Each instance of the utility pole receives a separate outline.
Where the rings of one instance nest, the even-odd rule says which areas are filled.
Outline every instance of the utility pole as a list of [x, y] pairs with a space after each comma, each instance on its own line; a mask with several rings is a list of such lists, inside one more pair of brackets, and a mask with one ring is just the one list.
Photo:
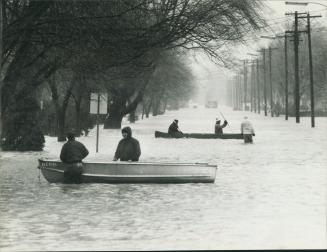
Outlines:
[[239, 87], [239, 79], [238, 72], [235, 78], [235, 110], [239, 110], [239, 89], [238, 91]]
[[257, 92], [257, 98], [258, 112], [260, 115], [260, 89], [259, 74], [259, 61], [260, 60], [256, 59], [256, 72], [257, 72], [256, 76]]
[[270, 94], [270, 107], [271, 117], [273, 117], [273, 111], [274, 107], [273, 98], [273, 93], [272, 76], [272, 50], [278, 49], [276, 48], [271, 48], [269, 45], [269, 78]]
[[294, 91], [295, 111], [296, 123], [300, 123], [300, 115], [299, 111], [300, 103], [300, 99], [299, 84], [300, 86], [299, 79], [299, 63], [298, 48], [299, 44], [298, 23], [298, 13], [296, 10], [294, 14], [295, 15], [294, 32], [294, 60], [295, 82], [295, 93]]
[[253, 59], [252, 64], [252, 70], [253, 80], [252, 78], [253, 86], [253, 90], [252, 94], [253, 106], [255, 114], [257, 112], [256, 99], [256, 77], [255, 66], [255, 62]]
[[235, 105], [236, 101], [235, 103], [236, 100], [235, 97], [236, 91], [235, 93], [236, 85], [236, 76], [234, 76], [232, 84], [232, 103], [233, 109], [234, 111], [236, 107]]
[[252, 98], [253, 84], [253, 77], [252, 66], [251, 64], [251, 68], [250, 81], [250, 110], [252, 113], [253, 109], [253, 102], [252, 100], [253, 96]]
[[277, 35], [276, 38], [284, 38], [284, 52], [285, 76], [285, 120], [288, 120], [288, 115], [289, 111], [288, 106], [288, 47], [287, 38], [290, 37], [286, 34], [288, 33], [286, 31], [284, 35]]
[[[308, 35], [309, 59], [310, 82], [310, 88], [311, 110], [311, 127], [315, 127], [314, 110], [314, 94], [313, 77], [312, 54], [311, 37], [310, 18], [314, 18], [321, 17], [321, 15], [316, 16], [312, 16], [311, 17], [309, 13], [300, 13], [296, 12], [294, 13], [295, 17], [294, 39], [295, 71], [295, 108], [296, 122], [298, 123], [300, 122], [299, 111], [300, 104], [299, 85], [299, 73], [298, 52], [299, 36], [298, 34], [302, 32], [306, 32]], [[298, 28], [298, 19], [300, 18], [306, 18], [307, 20], [307, 30], [305, 31], [299, 31]], [[299, 16], [299, 14], [306, 14], [306, 16]], [[285, 15], [293, 15], [293, 13], [288, 13]]]
[[229, 97], [230, 95], [229, 100], [229, 106], [231, 106], [232, 108], [233, 104], [233, 79], [230, 79], [229, 82], [229, 87], [228, 85], [229, 89], [228, 88], [229, 92]]
[[251, 69], [251, 112], [254, 111], [256, 112], [255, 99], [254, 100], [255, 95], [254, 97], [255, 89], [255, 79], [254, 64], [254, 60], [252, 60]]
[[294, 31], [287, 31], [285, 32], [293, 33], [294, 51], [294, 77], [295, 81], [294, 92], [294, 97], [295, 113], [296, 123], [300, 123], [300, 115], [299, 111], [300, 103], [300, 98], [299, 85], [300, 87], [299, 78], [299, 58], [298, 53], [299, 39], [298, 20], [298, 14], [299, 14], [296, 10], [295, 13], [286, 13], [286, 15], [294, 15], [295, 17], [294, 27]]
[[288, 61], [287, 44], [287, 37], [288, 37], [286, 33], [285, 32], [284, 39], [284, 50], [285, 58], [284, 56], [285, 62], [285, 120], [288, 120]]
[[272, 88], [272, 68], [271, 64], [273, 63], [271, 63], [272, 59], [271, 61], [272, 55], [272, 50], [270, 46], [269, 47], [269, 74], [269, 78], [270, 94], [270, 107], [271, 117], [273, 117], [273, 105]]
[[229, 97], [227, 106], [228, 105], [231, 106], [233, 109], [233, 82], [234, 84], [233, 79], [232, 77], [230, 80], [229, 78], [228, 93]]
[[264, 97], [264, 115], [267, 116], [267, 96], [266, 89], [267, 91], [266, 82], [266, 62], [265, 49], [262, 49], [263, 55], [263, 74], [264, 90], [263, 89]]
[[241, 78], [242, 80], [241, 73], [239, 73], [238, 78], [238, 88], [237, 86], [238, 94], [238, 110], [242, 110], [242, 83]]
[[320, 15], [314, 16], [310, 16], [310, 14], [308, 12], [306, 16], [297, 17], [300, 18], [306, 18], [307, 20], [307, 27], [308, 43], [309, 59], [309, 63], [310, 81], [310, 98], [311, 116], [311, 127], [315, 127], [315, 120], [314, 101], [314, 90], [313, 71], [312, 53], [311, 36], [311, 31], [310, 22], [310, 18], [317, 18], [322, 16]]
[[[299, 14], [296, 10], [295, 13], [286, 13], [286, 15], [294, 15], [295, 17], [294, 27], [294, 31], [285, 31], [288, 33], [293, 33], [294, 51], [294, 73], [295, 77], [294, 98], [295, 111], [296, 123], [300, 123], [300, 115], [299, 111], [300, 105], [300, 95], [299, 88], [300, 84], [299, 79], [299, 58], [298, 53], [299, 39], [299, 35], [300, 31], [298, 29], [298, 14]], [[304, 13], [299, 13], [302, 14], [306, 14]]]
[[243, 96], [242, 91], [242, 75], [240, 72], [238, 86], [239, 97], [238, 95], [239, 101], [238, 109], [240, 110], [243, 110], [243, 106], [242, 101], [243, 97], [242, 99]]
[[234, 87], [235, 97], [235, 102], [234, 100], [235, 106], [235, 110], [238, 110], [238, 74], [236, 74], [235, 79]]
[[244, 60], [244, 95], [243, 93], [244, 97], [244, 109], [246, 112], [247, 108], [247, 60]]

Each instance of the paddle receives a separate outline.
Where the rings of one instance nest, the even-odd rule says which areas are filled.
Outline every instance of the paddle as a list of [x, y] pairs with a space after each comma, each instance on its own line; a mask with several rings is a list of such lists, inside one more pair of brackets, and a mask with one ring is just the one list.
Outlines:
[[[219, 110], [220, 113], [224, 120], [227, 121], [221, 111]], [[234, 133], [231, 127], [230, 126], [228, 122], [227, 124], [230, 128], [231, 132]]]

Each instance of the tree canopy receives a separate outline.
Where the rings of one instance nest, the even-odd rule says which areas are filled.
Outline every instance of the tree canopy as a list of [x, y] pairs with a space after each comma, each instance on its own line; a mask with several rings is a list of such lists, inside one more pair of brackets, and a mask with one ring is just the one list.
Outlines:
[[[133, 111], [142, 100], [149, 86], [162, 85], [157, 82], [150, 81], [162, 65], [165, 52], [178, 53], [184, 50], [200, 49], [217, 62], [225, 62], [222, 51], [227, 43], [239, 41], [250, 31], [259, 28], [264, 22], [260, 15], [260, 1], [254, 0], [136, 0], [96, 0], [92, 1], [72, 0], [49, 0], [45, 1], [31, 0], [1, 0], [3, 17], [1, 21], [3, 38], [1, 45], [2, 50], [1, 85], [1, 113], [3, 145], [9, 145], [11, 149], [20, 148], [12, 142], [19, 136], [23, 140], [26, 136], [10, 131], [11, 125], [28, 113], [39, 114], [37, 107], [26, 109], [24, 100], [34, 100], [39, 103], [36, 91], [39, 87], [45, 86], [54, 75], [66, 71], [70, 72], [72, 76], [81, 76], [88, 81], [87, 90], [105, 88], [112, 99], [109, 108], [109, 117], [106, 123], [107, 127], [119, 127], [123, 116]], [[26, 124], [18, 124], [27, 135], [32, 125]], [[43, 136], [42, 130], [38, 130], [37, 121], [32, 134]], [[86, 89], [84, 84], [75, 86]], [[175, 75], [182, 74], [177, 69]], [[58, 81], [53, 86], [62, 85]], [[66, 75], [69, 81], [71, 76]]]

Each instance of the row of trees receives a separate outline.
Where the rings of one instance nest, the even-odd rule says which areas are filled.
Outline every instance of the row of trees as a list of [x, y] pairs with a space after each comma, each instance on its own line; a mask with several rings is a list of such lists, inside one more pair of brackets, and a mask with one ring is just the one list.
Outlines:
[[[312, 47], [313, 69], [316, 110], [319, 111], [327, 111], [327, 105], [326, 101], [327, 93], [327, 70], [326, 66], [327, 54], [327, 34], [323, 27], [317, 25], [312, 27], [311, 39]], [[300, 85], [299, 89], [300, 101], [300, 110], [305, 111], [310, 111], [310, 83], [308, 43], [307, 35], [303, 33], [299, 46], [299, 71]], [[285, 107], [285, 66], [284, 57], [276, 52], [273, 55], [273, 71], [275, 71], [275, 76], [273, 79], [273, 83], [275, 83], [274, 92], [274, 97], [275, 103], [280, 103], [284, 111]], [[295, 112], [294, 100], [295, 98], [294, 89], [294, 54], [293, 43], [289, 37], [287, 54], [289, 58], [288, 65], [289, 76], [288, 74], [289, 89], [288, 93], [291, 107], [290, 114], [294, 116]], [[277, 47], [284, 51], [284, 42], [282, 38], [281, 40], [273, 42], [271, 46]]]
[[182, 97], [188, 97], [192, 91], [189, 70], [183, 59], [183, 51], [190, 49], [202, 49], [213, 59], [219, 62], [223, 60], [221, 56], [226, 44], [242, 40], [243, 36], [251, 30], [259, 28], [263, 22], [259, 14], [260, 2], [252, 0], [197, 0], [193, 1], [185, 0], [96, 0], [92, 1], [72, 0], [49, 0], [45, 1], [31, 0], [1, 0], [1, 16], [0, 20], [2, 39], [0, 43], [1, 53], [1, 145], [4, 150], [42, 150], [44, 142], [44, 134], [41, 128], [58, 136], [58, 140], [63, 140], [68, 120], [79, 131], [92, 126], [92, 119], [87, 116], [89, 95], [90, 91], [100, 90], [109, 92], [108, 115], [105, 120], [105, 128], [120, 128], [123, 116], [134, 113], [139, 104], [143, 104], [146, 115], [150, 108], [157, 114], [160, 106], [166, 107], [169, 101]]

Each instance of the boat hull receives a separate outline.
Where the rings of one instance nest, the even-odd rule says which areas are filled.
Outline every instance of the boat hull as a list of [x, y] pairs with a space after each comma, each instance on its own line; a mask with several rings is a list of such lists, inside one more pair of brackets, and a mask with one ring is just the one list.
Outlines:
[[[201, 133], [183, 133], [183, 137], [181, 138], [188, 138], [207, 139], [243, 139], [243, 135], [239, 133], [229, 133], [225, 134], [225, 133], [220, 135], [220, 134]], [[176, 138], [174, 137], [165, 132], [155, 131], [155, 137], [158, 138]], [[178, 138], [180, 138], [179, 136]]]
[[[82, 183], [214, 183], [216, 175], [217, 166], [204, 163], [152, 163], [130, 162], [112, 162], [108, 163], [96, 162], [87, 162], [83, 164], [81, 180]], [[64, 183], [64, 172], [67, 166], [58, 160], [39, 159], [39, 165], [38, 167], [46, 180], [51, 183]]]

